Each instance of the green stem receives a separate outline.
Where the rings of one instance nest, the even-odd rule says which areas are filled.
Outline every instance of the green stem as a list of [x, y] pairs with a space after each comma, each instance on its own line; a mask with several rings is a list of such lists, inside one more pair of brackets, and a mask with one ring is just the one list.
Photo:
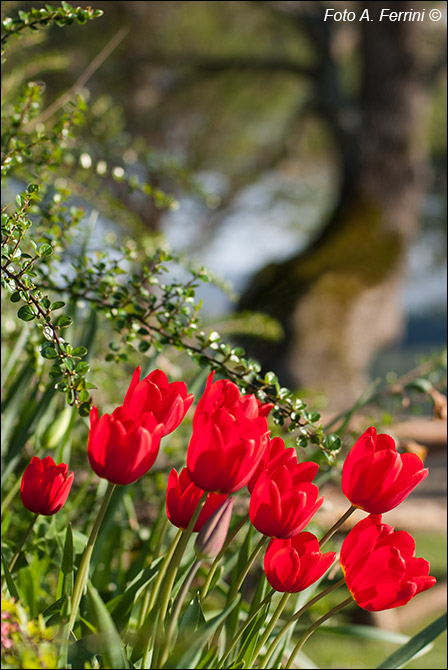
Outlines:
[[161, 564], [157, 576], [157, 578], [151, 590], [150, 585], [146, 590], [140, 613], [138, 624], [138, 630], [142, 627], [147, 614], [151, 609], [158, 594], [160, 586], [165, 575], [167, 567], [172, 557], [183, 531], [179, 529], [173, 540], [171, 545], [164, 558]]
[[328, 619], [339, 611], [344, 607], [352, 602], [352, 597], [350, 596], [345, 600], [338, 605], [335, 606], [324, 615], [317, 620], [312, 625], [304, 634], [294, 648], [291, 654], [285, 667], [285, 669], [291, 668], [293, 662], [296, 655], [300, 650], [308, 639], [318, 627]]
[[224, 663], [242, 635], [247, 629], [255, 619], [262, 608], [272, 597], [276, 591], [272, 588], [271, 590], [262, 601], [261, 601], [252, 614], [239, 629], [236, 634], [233, 638], [230, 644], [225, 651], [220, 663], [222, 668]]
[[334, 590], [345, 584], [345, 579], [342, 579], [337, 582], [318, 594], [303, 606], [286, 622], [270, 645], [259, 666], [259, 670], [263, 670], [266, 666], [285, 633], [287, 632], [291, 625], [297, 621], [303, 613], [304, 613], [314, 604]]
[[230, 603], [233, 598], [240, 589], [249, 571], [265, 545], [271, 538], [266, 536], [262, 536], [262, 537], [247, 561], [246, 565], [239, 576], [239, 577], [230, 589], [227, 595], [227, 604]]
[[[233, 599], [240, 589], [249, 571], [266, 543], [270, 538], [263, 535], [261, 539], [250, 556], [244, 568], [235, 583], [229, 588], [226, 599], [226, 604], [230, 604]], [[212, 639], [211, 646], [217, 646], [223, 628], [226, 622], [222, 622], [217, 628]]]
[[192, 565], [179, 591], [175, 602], [173, 606], [168, 628], [165, 637], [165, 649], [169, 652], [174, 631], [182, 606], [191, 584], [202, 562], [200, 559], [196, 559]]
[[3, 518], [5, 511], [9, 509], [11, 501], [14, 499], [21, 486], [21, 477], [18, 477], [13, 485], [11, 489], [5, 497], [1, 504], [1, 517]]
[[[15, 553], [9, 565], [8, 570], [11, 573], [14, 566], [17, 560], [26, 541], [29, 536], [36, 521], [39, 515], [35, 513], [32, 519], [20, 541]], [[6, 575], [2, 581], [1, 589], [2, 591], [6, 582]]]
[[221, 559], [230, 544], [249, 518], [249, 513], [246, 516], [242, 518], [228, 536], [222, 548], [215, 558], [211, 566], [205, 582], [201, 590], [200, 599], [204, 600], [208, 592], [214, 575]]
[[[204, 492], [199, 502], [187, 528], [183, 533], [170, 561], [165, 578], [162, 590], [159, 593], [155, 606], [158, 615], [158, 619], [151, 666], [153, 668], [159, 668], [162, 664], [158, 662], [162, 653], [165, 654], [166, 647], [161, 648], [163, 641], [163, 630], [164, 622], [172, 590], [178, 569], [189, 540], [193, 532], [194, 526], [198, 518], [208, 493]], [[148, 646], [143, 657], [142, 668], [146, 667], [147, 657], [149, 650]]]
[[269, 623], [261, 637], [257, 645], [253, 654], [253, 658], [256, 659], [260, 652], [266, 641], [269, 637], [285, 607], [290, 596], [290, 593], [285, 592], [279, 602], [276, 609], [273, 614]]
[[343, 523], [356, 511], [357, 507], [352, 504], [349, 508], [338, 520], [328, 531], [320, 541], [319, 545], [320, 550], [326, 542], [330, 539]]
[[108, 481], [108, 486], [100, 507], [94, 524], [91, 530], [79, 567], [76, 577], [71, 602], [71, 611], [67, 631], [67, 637], [70, 635], [75, 623], [81, 598], [87, 581], [90, 561], [96, 539], [112, 495], [116, 485]]

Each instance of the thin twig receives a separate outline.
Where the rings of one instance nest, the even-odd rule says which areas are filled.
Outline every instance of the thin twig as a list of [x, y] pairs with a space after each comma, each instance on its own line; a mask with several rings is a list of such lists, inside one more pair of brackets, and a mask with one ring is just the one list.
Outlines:
[[32, 120], [25, 126], [24, 130], [28, 132], [32, 131], [39, 123], [44, 123], [55, 113], [74, 97], [78, 91], [84, 87], [87, 82], [117, 47], [127, 35], [129, 31], [129, 27], [122, 27], [112, 38], [100, 52], [91, 62], [72, 86], [37, 117]]

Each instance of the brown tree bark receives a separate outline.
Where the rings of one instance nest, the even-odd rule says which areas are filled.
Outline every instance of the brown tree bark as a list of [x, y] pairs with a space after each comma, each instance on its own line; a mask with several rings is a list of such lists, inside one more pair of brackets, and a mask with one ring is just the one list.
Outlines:
[[311, 387], [324, 391], [333, 408], [346, 407], [365, 389], [370, 362], [377, 351], [400, 334], [403, 326], [400, 293], [406, 251], [419, 223], [419, 208], [425, 184], [425, 118], [427, 95], [419, 70], [418, 47], [423, 23], [379, 21], [381, 9], [386, 6], [395, 11], [407, 11], [413, 8], [409, 1], [367, 3], [372, 21], [361, 22], [362, 81], [356, 105], [349, 110], [340, 106], [334, 61], [329, 56], [322, 61], [317, 86], [322, 113], [329, 123], [339, 144], [342, 170], [342, 179], [339, 201], [322, 233], [310, 248], [286, 261], [264, 268], [251, 282], [240, 303], [240, 308], [262, 310], [278, 318], [284, 324], [285, 338], [273, 351], [249, 350], [260, 357], [267, 368], [279, 370], [281, 378], [289, 385]]

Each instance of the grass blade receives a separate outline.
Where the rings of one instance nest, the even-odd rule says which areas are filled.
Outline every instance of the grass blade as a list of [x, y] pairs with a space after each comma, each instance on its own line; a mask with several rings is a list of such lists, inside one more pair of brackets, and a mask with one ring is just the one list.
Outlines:
[[381, 664], [377, 666], [377, 670], [391, 670], [401, 668], [408, 662], [414, 658], [417, 654], [428, 645], [446, 629], [447, 625], [447, 615], [445, 613], [416, 635], [385, 659]]

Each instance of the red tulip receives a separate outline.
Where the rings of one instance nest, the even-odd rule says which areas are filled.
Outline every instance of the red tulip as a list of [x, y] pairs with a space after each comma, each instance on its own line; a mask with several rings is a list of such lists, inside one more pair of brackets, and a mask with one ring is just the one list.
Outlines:
[[239, 390], [236, 384], [228, 380], [218, 380], [213, 383], [214, 371], [208, 377], [205, 390], [197, 406], [193, 420], [193, 430], [197, 423], [206, 415], [212, 415], [217, 411], [223, 408], [229, 413], [236, 418], [254, 419], [258, 417], [264, 417], [268, 415], [273, 406], [271, 403], [261, 403], [253, 394], [241, 395]]
[[173, 382], [169, 383], [166, 374], [160, 370], [156, 369], [139, 382], [141, 369], [139, 365], [135, 370], [128, 390], [125, 397], [123, 405], [135, 419], [139, 416], [151, 412], [156, 419], [158, 424], [163, 423], [164, 427], [163, 435], [166, 435], [177, 428], [193, 402], [193, 394], [187, 395], [187, 389], [184, 382]]
[[305, 589], [322, 577], [327, 570], [334, 561], [336, 556], [336, 552], [321, 553], [319, 549], [319, 542], [313, 534], [308, 532], [301, 532], [293, 537], [286, 539], [272, 539], [269, 544], [264, 558], [264, 569], [269, 584], [276, 590], [280, 592], [296, 593]]
[[314, 462], [305, 462], [299, 464], [283, 465], [272, 472], [265, 470], [259, 477], [251, 495], [249, 510], [251, 522], [258, 531], [268, 536], [285, 539], [294, 536], [304, 528], [321, 505], [323, 501], [323, 496], [318, 500], [318, 487], [311, 483], [319, 467]]
[[[171, 470], [168, 480], [166, 500], [166, 508], [168, 517], [172, 524], [179, 528], [186, 529], [195, 510], [204, 492], [192, 482], [187, 469], [183, 468], [179, 475], [175, 469]], [[209, 493], [202, 508], [193, 530], [195, 532], [199, 531], [212, 514], [224, 503], [227, 498], [227, 494], [221, 494]]]
[[268, 433], [267, 421], [264, 415], [267, 406], [259, 404], [254, 395], [241, 396], [237, 386], [230, 381], [224, 380], [212, 383], [213, 373], [208, 378], [206, 389], [196, 409], [193, 419], [193, 432], [187, 451], [187, 467], [192, 481], [199, 487], [206, 491], [214, 491], [222, 493], [232, 493], [245, 486], [253, 474], [261, 460], [267, 447]]
[[112, 415], [106, 414], [98, 419], [98, 410], [94, 405], [90, 414], [90, 428], [88, 442], [88, 456], [91, 467], [99, 477], [106, 479], [110, 482], [123, 485], [132, 483], [145, 474], [152, 466], [157, 456], [164, 428], [163, 423], [158, 423], [152, 412], [147, 412], [134, 420], [128, 407], [122, 406], [116, 409]]
[[[295, 449], [291, 447], [286, 448], [283, 439], [279, 437], [275, 437], [269, 440], [268, 447], [259, 465], [246, 486], [251, 494], [258, 478], [262, 471], [267, 469], [269, 472], [273, 472], [277, 468], [283, 465], [297, 464], [297, 454]], [[310, 478], [310, 482], [314, 477], [315, 473]], [[314, 463], [317, 472], [318, 466]]]
[[370, 427], [355, 443], [346, 458], [343, 466], [341, 486], [344, 494], [353, 505], [370, 513], [379, 514], [389, 511], [401, 503], [420, 482], [425, 479], [428, 474], [428, 470], [424, 468], [421, 459], [414, 453], [397, 454], [395, 443], [391, 436], [384, 434], [377, 435], [375, 427]]
[[49, 455], [42, 460], [35, 455], [31, 460], [24, 473], [22, 478], [20, 492], [21, 499], [25, 507], [34, 514], [52, 515], [59, 511], [65, 503], [69, 494], [73, 481], [74, 476], [73, 471], [68, 475], [68, 464], [62, 463], [57, 465]]
[[429, 575], [429, 564], [425, 559], [415, 557], [415, 543], [411, 535], [404, 531], [394, 531], [394, 527], [381, 523], [381, 516], [372, 514], [356, 524], [347, 536], [341, 548], [340, 561], [348, 589], [359, 606], [369, 611], [379, 611], [404, 605], [417, 594], [432, 587], [436, 583], [436, 579]]

